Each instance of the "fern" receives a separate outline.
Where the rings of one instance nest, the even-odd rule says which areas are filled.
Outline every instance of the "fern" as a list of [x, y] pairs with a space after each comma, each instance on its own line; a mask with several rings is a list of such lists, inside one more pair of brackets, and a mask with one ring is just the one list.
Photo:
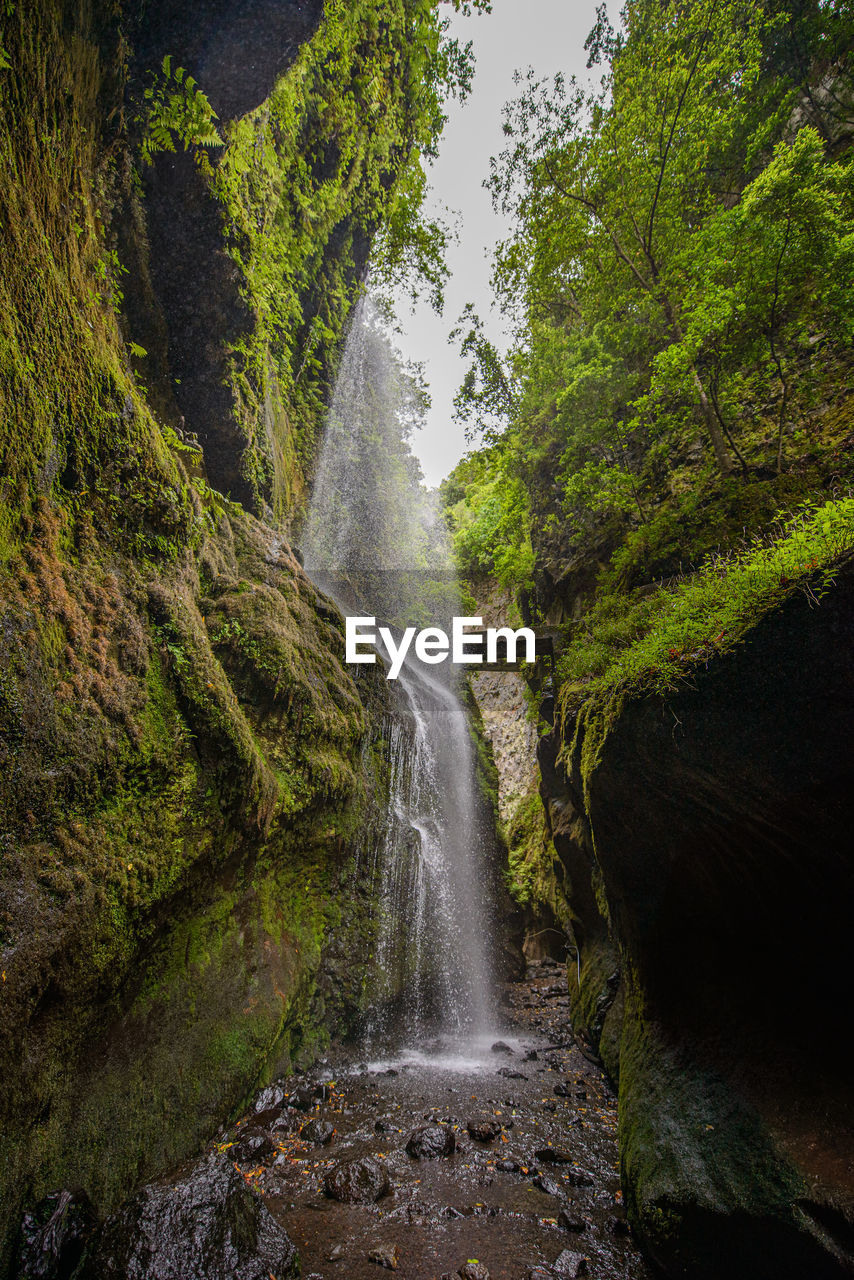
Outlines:
[[144, 163], [151, 164], [157, 152], [176, 152], [178, 143], [186, 150], [195, 149], [195, 161], [206, 173], [211, 171], [205, 148], [220, 148], [225, 144], [216, 126], [217, 117], [209, 101], [192, 76], [182, 66], [172, 70], [171, 55], [165, 55], [160, 72], [153, 75], [151, 82], [144, 92], [146, 111], [141, 121], [144, 131], [140, 149]]

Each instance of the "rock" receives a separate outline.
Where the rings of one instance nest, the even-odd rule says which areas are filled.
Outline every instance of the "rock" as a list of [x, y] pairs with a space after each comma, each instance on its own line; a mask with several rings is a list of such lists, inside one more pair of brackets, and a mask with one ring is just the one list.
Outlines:
[[253, 1128], [239, 1131], [238, 1140], [226, 1150], [227, 1158], [239, 1164], [260, 1164], [275, 1152], [275, 1143], [269, 1134], [261, 1130]]
[[48, 1195], [32, 1210], [24, 1215], [21, 1227], [21, 1244], [16, 1275], [21, 1280], [59, 1280], [72, 1275], [82, 1255], [86, 1241], [94, 1226], [95, 1221], [94, 1210], [85, 1194], [61, 1190]]
[[554, 1273], [562, 1279], [571, 1280], [587, 1275], [587, 1260], [584, 1255], [565, 1249], [558, 1257], [552, 1265]]
[[574, 1233], [581, 1233], [587, 1230], [587, 1224], [585, 1220], [573, 1214], [563, 1208], [558, 1216], [558, 1226], [564, 1230]]
[[513, 1052], [512, 1048], [504, 1042], [499, 1040], [492, 1044], [491, 1049], [491, 1053], [502, 1054], [512, 1054]]
[[557, 1109], [557, 1105], [556, 1100], [550, 1099], [548, 1100], [544, 1100], [541, 1105], [543, 1110], [551, 1113], [555, 1113]]
[[206, 1280], [268, 1280], [271, 1273], [279, 1280], [297, 1275], [297, 1253], [288, 1236], [225, 1156], [214, 1152], [188, 1170], [145, 1187], [105, 1223], [93, 1255], [83, 1270], [86, 1280], [175, 1280], [179, 1277], [202, 1277]]
[[490, 1118], [488, 1119], [474, 1119], [467, 1122], [466, 1128], [471, 1138], [479, 1142], [485, 1143], [493, 1141], [502, 1132], [502, 1126], [497, 1120]]
[[526, 1280], [554, 1280], [555, 1274], [551, 1269], [543, 1267], [537, 1266], [527, 1272]]
[[537, 1150], [535, 1153], [537, 1160], [543, 1163], [550, 1164], [568, 1164], [572, 1163], [574, 1158], [571, 1152], [564, 1148], [560, 1147], [549, 1146]]
[[511, 1068], [506, 1067], [498, 1069], [497, 1074], [508, 1079], [528, 1080], [528, 1077], [522, 1073]]
[[389, 1068], [382, 1073], [388, 1077], [396, 1077], [399, 1075], [399, 1071], [393, 1068]]
[[310, 1120], [300, 1128], [300, 1138], [309, 1143], [316, 1146], [324, 1146], [330, 1143], [335, 1133], [335, 1127], [329, 1122], [316, 1118]]
[[567, 1171], [566, 1176], [570, 1185], [577, 1187], [589, 1187], [595, 1185], [595, 1179], [593, 1175], [585, 1170], [577, 1167]]
[[344, 1255], [344, 1248], [340, 1243], [333, 1248], [328, 1256], [327, 1260], [331, 1262], [340, 1260]]
[[569, 1098], [574, 1095], [570, 1086], [564, 1083], [559, 1083], [554, 1086], [553, 1091], [557, 1097]]
[[630, 1234], [629, 1224], [625, 1218], [615, 1217], [611, 1223], [611, 1230], [614, 1235], [620, 1237], [624, 1237]]
[[520, 1164], [515, 1159], [508, 1157], [497, 1162], [495, 1167], [499, 1170], [509, 1172], [519, 1172], [520, 1168]]
[[315, 1101], [314, 1092], [312, 1088], [304, 1084], [294, 1091], [287, 1099], [288, 1105], [300, 1111], [307, 1112], [313, 1108]]
[[399, 1261], [399, 1251], [396, 1245], [382, 1246], [372, 1248], [368, 1254], [368, 1260], [373, 1263], [381, 1267], [394, 1271], [398, 1269]]
[[476, 1261], [468, 1261], [464, 1266], [459, 1269], [458, 1274], [461, 1280], [490, 1280], [490, 1273], [485, 1265]]
[[378, 1133], [389, 1133], [398, 1131], [399, 1127], [395, 1121], [384, 1118], [380, 1118], [375, 1121], [374, 1129]]
[[524, 1062], [538, 1061], [539, 1056], [537, 1050], [533, 1049], [527, 1051], [523, 1057]]
[[279, 1109], [284, 1104], [285, 1096], [285, 1090], [277, 1085], [271, 1085], [260, 1092], [256, 1098], [253, 1110], [256, 1114]]
[[390, 1191], [390, 1182], [387, 1169], [382, 1163], [372, 1157], [339, 1163], [325, 1175], [323, 1185], [325, 1193], [329, 1198], [348, 1204], [361, 1203], [375, 1203]]
[[436, 1158], [450, 1156], [456, 1148], [456, 1141], [454, 1131], [445, 1125], [425, 1125], [414, 1130], [407, 1141], [406, 1150], [409, 1155], [415, 1158]]
[[552, 1196], [561, 1196], [562, 1190], [558, 1184], [551, 1178], [547, 1175], [539, 1174], [533, 1178], [533, 1185], [536, 1186], [546, 1194]]

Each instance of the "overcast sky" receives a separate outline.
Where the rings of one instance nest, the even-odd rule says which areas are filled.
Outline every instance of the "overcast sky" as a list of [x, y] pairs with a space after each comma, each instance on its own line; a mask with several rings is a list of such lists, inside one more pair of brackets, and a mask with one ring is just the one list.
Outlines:
[[595, 20], [595, 0], [494, 0], [491, 15], [453, 16], [452, 32], [464, 42], [472, 39], [477, 62], [473, 91], [464, 106], [452, 101], [438, 159], [429, 170], [432, 210], [448, 207], [461, 215], [460, 242], [449, 249], [450, 280], [447, 287], [444, 317], [437, 317], [425, 302], [412, 314], [408, 303], [402, 301], [398, 309], [402, 330], [395, 342], [406, 358], [424, 363], [433, 401], [426, 428], [416, 433], [412, 442], [429, 486], [436, 486], [467, 450], [462, 426], [452, 420], [452, 401], [466, 367], [446, 337], [466, 303], [471, 301], [491, 330], [492, 339], [501, 339], [499, 318], [490, 316], [490, 259], [493, 246], [508, 231], [504, 221], [493, 213], [489, 196], [481, 185], [489, 170], [489, 157], [500, 153], [504, 143], [501, 127], [503, 103], [517, 95], [512, 73], [533, 66], [539, 77], [559, 71], [587, 77], [584, 41]]

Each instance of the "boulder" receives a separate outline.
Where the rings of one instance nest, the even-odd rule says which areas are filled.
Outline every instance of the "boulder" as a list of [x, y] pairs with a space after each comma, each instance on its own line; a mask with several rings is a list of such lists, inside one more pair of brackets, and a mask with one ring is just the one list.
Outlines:
[[493, 1141], [502, 1132], [502, 1125], [494, 1118], [482, 1118], [469, 1120], [466, 1127], [471, 1138], [479, 1142], [485, 1143]]
[[406, 1145], [406, 1151], [412, 1158], [425, 1158], [430, 1159], [450, 1156], [456, 1150], [456, 1140], [454, 1132], [450, 1127], [443, 1125], [426, 1125], [418, 1128], [411, 1133]]
[[343, 1203], [354, 1204], [359, 1203], [364, 1204], [376, 1202], [390, 1192], [390, 1179], [385, 1165], [372, 1157], [340, 1163], [326, 1174], [323, 1183], [325, 1194], [330, 1198]]
[[85, 1280], [186, 1280], [189, 1276], [207, 1280], [269, 1280], [270, 1274], [281, 1280], [298, 1275], [297, 1251], [284, 1230], [223, 1154], [213, 1153], [187, 1170], [145, 1187], [105, 1223], [93, 1254], [83, 1272]]

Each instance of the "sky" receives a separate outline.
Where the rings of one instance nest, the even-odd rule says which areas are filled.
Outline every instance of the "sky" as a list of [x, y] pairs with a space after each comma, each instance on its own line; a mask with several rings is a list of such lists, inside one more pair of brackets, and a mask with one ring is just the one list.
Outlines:
[[449, 247], [448, 264], [450, 271], [443, 316], [438, 318], [425, 301], [413, 313], [408, 301], [400, 300], [397, 309], [401, 330], [394, 342], [405, 358], [424, 364], [433, 404], [424, 428], [413, 435], [412, 444], [429, 486], [438, 485], [468, 449], [462, 425], [452, 419], [452, 403], [467, 366], [446, 337], [468, 301], [473, 302], [491, 338], [503, 347], [501, 319], [491, 311], [490, 262], [492, 248], [509, 230], [503, 218], [493, 212], [490, 197], [482, 185], [489, 172], [489, 159], [503, 150], [502, 106], [518, 94], [512, 75], [533, 66], [539, 78], [559, 72], [587, 77], [584, 42], [595, 21], [595, 0], [492, 0], [492, 14], [452, 15], [451, 33], [474, 47], [476, 68], [472, 92], [464, 105], [451, 100], [438, 158], [427, 171], [432, 191], [427, 212], [440, 212], [447, 207], [459, 215], [460, 242]]

